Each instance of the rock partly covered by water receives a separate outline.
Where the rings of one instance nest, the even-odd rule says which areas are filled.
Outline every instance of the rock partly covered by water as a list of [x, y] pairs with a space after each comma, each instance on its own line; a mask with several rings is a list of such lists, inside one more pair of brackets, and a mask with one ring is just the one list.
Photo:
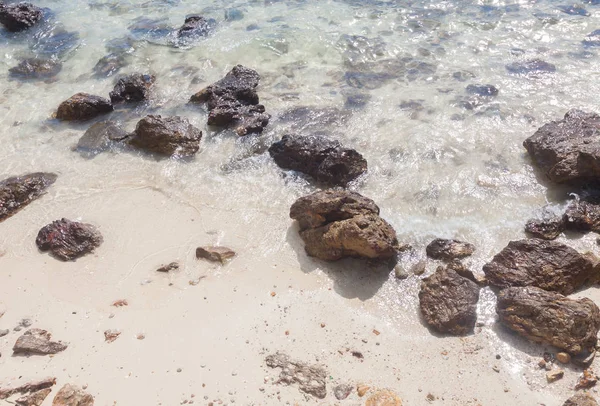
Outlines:
[[33, 173], [17, 177], [8, 178], [0, 182], [0, 223], [13, 215], [21, 209], [44, 194], [48, 187], [56, 181], [57, 175], [50, 173]]
[[426, 248], [426, 253], [430, 258], [444, 260], [451, 260], [464, 258], [472, 255], [475, 250], [474, 244], [457, 240], [445, 239], [434, 239]]
[[86, 157], [92, 157], [104, 151], [109, 150], [115, 145], [127, 139], [129, 135], [127, 132], [116, 123], [111, 121], [102, 121], [94, 124], [89, 128], [79, 140], [76, 148], [79, 153]]
[[600, 232], [600, 206], [595, 202], [578, 199], [572, 202], [567, 208], [563, 217], [564, 224], [566, 229], [574, 231], [587, 232], [591, 231], [596, 232]]
[[555, 216], [539, 219], [532, 219], [527, 222], [525, 226], [525, 231], [534, 237], [549, 240], [555, 239], [565, 230], [565, 223], [563, 217]]
[[41, 251], [50, 251], [53, 256], [64, 261], [74, 260], [91, 252], [102, 244], [103, 238], [99, 231], [93, 226], [89, 224], [71, 221], [67, 219], [63, 218], [45, 226], [40, 230], [36, 239], [36, 244]]
[[114, 87], [113, 91], [110, 92], [110, 99], [113, 104], [124, 102], [140, 102], [148, 99], [150, 91], [154, 84], [156, 79], [155, 75], [135, 73], [119, 79]]
[[358, 257], [374, 259], [386, 259], [395, 257], [399, 249], [399, 245], [394, 228], [379, 216], [379, 208], [372, 200], [354, 192], [339, 190], [325, 190], [300, 198], [291, 206], [290, 217], [299, 223], [300, 235], [304, 242], [307, 254], [321, 259], [333, 261], [346, 257]]
[[524, 145], [532, 159], [534, 164], [546, 174], [550, 180], [558, 183], [575, 182], [598, 179], [600, 175], [600, 166], [596, 164], [600, 157], [600, 116], [594, 113], [588, 113], [577, 110], [572, 110], [566, 113], [563, 120], [550, 122], [538, 129], [536, 133], [524, 141]]
[[196, 103], [206, 103], [209, 109], [208, 124], [213, 126], [222, 127], [234, 126], [239, 135], [261, 132], [270, 120], [270, 115], [266, 114], [264, 106], [260, 104], [256, 88], [259, 84], [260, 76], [255, 70], [247, 68], [241, 65], [237, 65], [223, 78], [192, 96], [189, 102]]
[[472, 332], [477, 318], [476, 309], [479, 298], [479, 286], [474, 282], [460, 275], [450, 268], [439, 267], [433, 275], [423, 279], [419, 294], [420, 308], [424, 319], [430, 327], [440, 333], [456, 335], [464, 335]]
[[511, 63], [505, 66], [509, 73], [524, 75], [530, 75], [534, 76], [539, 74], [543, 74], [552, 73], [556, 71], [556, 66], [552, 64], [539, 59], [534, 59], [530, 60]]
[[281, 383], [287, 385], [298, 384], [300, 390], [320, 399], [324, 399], [327, 394], [326, 386], [327, 374], [326, 370], [320, 366], [313, 366], [297, 361], [292, 360], [285, 354], [278, 353], [267, 356], [265, 360], [268, 367], [273, 368], [282, 368], [277, 383]]
[[52, 59], [36, 58], [28, 58], [23, 60], [16, 66], [9, 69], [9, 72], [12, 77], [26, 79], [47, 79], [55, 76], [62, 70], [62, 64], [60, 61]]
[[163, 117], [159, 115], [149, 115], [138, 122], [135, 131], [129, 139], [129, 144], [137, 148], [150, 152], [168, 156], [188, 157], [193, 155], [199, 150], [202, 131], [190, 124], [187, 118], [177, 116], [167, 117]]
[[590, 394], [586, 393], [578, 393], [567, 400], [562, 406], [598, 406], [597, 402]]
[[60, 390], [56, 395], [53, 401], [52, 406], [94, 406], [94, 399], [92, 395], [86, 392], [82, 389], [74, 385], [66, 384]]
[[108, 99], [98, 96], [92, 95], [85, 93], [77, 93], [60, 104], [56, 113], [56, 118], [60, 120], [69, 121], [83, 121], [92, 119], [104, 114], [109, 113], [113, 111], [113, 107], [111, 103]]
[[490, 285], [502, 288], [516, 286], [533, 286], [567, 295], [584, 286], [595, 283], [600, 279], [598, 269], [592, 261], [569, 246], [556, 242], [533, 238], [516, 241], [512, 241], [498, 254], [490, 262], [483, 266], [483, 270], [488, 280]]
[[502, 290], [498, 295], [498, 300], [496, 310], [502, 323], [512, 330], [532, 341], [554, 346], [574, 355], [595, 351], [598, 330], [600, 329], [600, 309], [588, 298], [573, 300], [555, 292], [551, 292], [535, 287], [513, 287]]
[[0, 1], [0, 22], [8, 31], [15, 32], [24, 30], [29, 28], [36, 24], [43, 16], [42, 10], [38, 7], [30, 3], [5, 4]]
[[214, 19], [210, 19], [197, 15], [187, 16], [183, 25], [177, 30], [176, 35], [178, 41], [178, 45], [186, 45], [190, 42], [201, 37], [204, 37], [210, 34], [216, 26], [216, 22]]
[[21, 336], [17, 340], [13, 347], [13, 354], [33, 354], [44, 355], [55, 354], [64, 351], [68, 346], [68, 344], [58, 341], [51, 341], [51, 334], [45, 330], [34, 328], [27, 331]]
[[345, 148], [337, 141], [316, 135], [307, 136], [291, 135], [284, 135], [281, 141], [275, 142], [269, 149], [270, 155], [281, 168], [303, 172], [313, 177], [318, 181], [334, 186], [345, 186], [351, 181], [367, 171], [367, 162], [360, 153], [352, 149]]

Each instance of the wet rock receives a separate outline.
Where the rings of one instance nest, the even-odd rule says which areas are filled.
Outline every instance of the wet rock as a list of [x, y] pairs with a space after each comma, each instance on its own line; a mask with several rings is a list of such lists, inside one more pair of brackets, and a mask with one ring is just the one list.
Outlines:
[[577, 182], [597, 179], [600, 175], [600, 166], [596, 165], [596, 160], [600, 159], [600, 116], [594, 113], [588, 113], [577, 110], [571, 110], [565, 114], [564, 119], [547, 123], [523, 143], [535, 165], [545, 173], [550, 180], [558, 183]]
[[33, 201], [42, 196], [45, 192], [57, 179], [57, 174], [37, 172], [17, 177], [8, 178], [0, 182], [0, 222], [1, 222], [12, 216]]
[[56, 395], [53, 401], [52, 406], [94, 406], [94, 400], [93, 396], [86, 392], [82, 389], [76, 386], [69, 384], [65, 384]]
[[228, 21], [238, 21], [243, 19], [244, 18], [244, 14], [241, 10], [234, 8], [228, 8], [230, 9], [226, 9], [224, 14], [225, 16], [225, 20]]
[[486, 85], [469, 85], [465, 88], [467, 93], [479, 96], [489, 97], [493, 96], [497, 96], [499, 92], [497, 88], [492, 85], [488, 84]]
[[114, 88], [110, 93], [110, 99], [113, 104], [124, 102], [139, 102], [147, 100], [151, 89], [154, 84], [156, 79], [154, 75], [135, 73], [119, 79]]
[[270, 155], [281, 168], [294, 170], [306, 173], [313, 177], [318, 181], [333, 186], [345, 186], [351, 181], [355, 179], [367, 170], [367, 162], [359, 152], [342, 147], [339, 142], [314, 135], [308, 136], [284, 135], [281, 141], [272, 144], [269, 150]]
[[19, 406], [41, 406], [46, 398], [50, 393], [52, 389], [50, 388], [46, 388], [33, 393], [29, 395], [24, 396], [16, 400], [15, 403]]
[[368, 398], [366, 401], [365, 406], [402, 406], [402, 401], [396, 394], [391, 391], [387, 390], [379, 390]]
[[159, 115], [149, 115], [138, 122], [135, 131], [129, 139], [129, 144], [137, 148], [150, 152], [168, 156], [188, 157], [193, 155], [199, 150], [202, 131], [191, 125], [187, 119], [177, 116], [167, 117], [163, 117]]
[[586, 298], [575, 300], [570, 299], [556, 292], [551, 292], [535, 287], [513, 287], [504, 289], [498, 294], [498, 300], [496, 310], [501, 321], [505, 326], [531, 341], [554, 346], [574, 355], [593, 350], [597, 341], [597, 334], [600, 327], [600, 309], [590, 300]]
[[15, 32], [24, 30], [29, 28], [36, 24], [40, 20], [42, 19], [43, 14], [40, 8], [30, 3], [24, 3], [8, 4], [0, 3], [0, 22], [8, 31]]
[[264, 106], [259, 103], [259, 99], [256, 89], [259, 83], [260, 77], [257, 72], [238, 64], [222, 79], [193, 95], [190, 100], [191, 103], [207, 103], [209, 111], [208, 124], [213, 126], [222, 127], [234, 126], [239, 135], [261, 132], [270, 120], [270, 115], [266, 114]]
[[60, 104], [56, 113], [56, 118], [60, 120], [69, 121], [83, 121], [92, 119], [101, 115], [109, 113], [113, 111], [113, 106], [109, 100], [101, 97], [84, 93], [78, 93]]
[[55, 354], [64, 351], [69, 345], [58, 340], [57, 342], [51, 341], [51, 334], [45, 330], [34, 328], [27, 331], [20, 337], [17, 340], [13, 347], [13, 354], [31, 354], [44, 355]]
[[597, 402], [590, 394], [586, 393], [580, 393], [573, 396], [566, 401], [562, 406], [598, 406]]
[[324, 399], [327, 394], [326, 388], [327, 372], [322, 366], [313, 366], [297, 361], [293, 361], [285, 354], [277, 353], [272, 355], [267, 356], [265, 360], [268, 367], [273, 368], [282, 368], [277, 383], [282, 383], [286, 385], [298, 384], [300, 390], [317, 398]]
[[364, 108], [368, 103], [371, 99], [371, 95], [364, 93], [350, 93], [346, 94], [344, 107], [347, 109], [357, 109]]
[[94, 74], [99, 77], [108, 77], [114, 75], [122, 68], [128, 65], [126, 54], [122, 53], [110, 53], [99, 60], [96, 64], [93, 69]]
[[459, 275], [453, 269], [439, 267], [433, 275], [423, 279], [419, 295], [421, 313], [428, 325], [438, 332], [446, 334], [459, 335], [469, 334], [473, 331], [477, 317], [476, 310], [479, 294], [479, 286], [472, 281]]
[[558, 9], [564, 13], [571, 15], [586, 16], [590, 16], [591, 14], [584, 8], [578, 5], [568, 5], [564, 6], [559, 6]]
[[334, 395], [337, 400], [343, 400], [347, 398], [352, 392], [354, 388], [353, 387], [352, 385], [346, 384], [341, 384], [334, 387], [333, 391]]
[[182, 27], [177, 31], [176, 36], [178, 41], [176, 45], [181, 46], [189, 45], [193, 41], [210, 34], [216, 26], [216, 21], [213, 19], [208, 19], [202, 16], [194, 15], [186, 18]]
[[171, 270], [175, 270], [179, 269], [179, 263], [175, 262], [172, 262], [166, 265], [163, 265], [156, 270], [158, 272], [167, 273], [171, 271]]
[[569, 205], [564, 215], [565, 228], [569, 230], [584, 232], [592, 231], [595, 232], [600, 232], [600, 206], [594, 202], [577, 199]]
[[487, 264], [483, 266], [483, 270], [488, 280], [490, 285], [502, 288], [514, 286], [533, 286], [567, 295], [584, 286], [595, 283], [599, 280], [599, 272], [590, 259], [571, 248], [561, 243], [539, 239], [527, 239], [511, 242]]
[[91, 252], [102, 244], [103, 240], [102, 236], [98, 230], [93, 226], [89, 224], [71, 221], [67, 219], [63, 218], [47, 225], [40, 230], [36, 239], [36, 244], [41, 251], [50, 251], [53, 256], [63, 261], [68, 261], [77, 259]]
[[344, 127], [352, 115], [351, 111], [345, 109], [341, 109], [333, 107], [319, 107], [297, 106], [284, 111], [278, 118], [278, 122], [288, 125], [293, 132], [304, 134], [305, 133], [311, 133], [322, 132], [325, 128], [332, 127]]
[[555, 369], [548, 372], [547, 371], [546, 378], [548, 383], [552, 383], [563, 378], [564, 376], [564, 370], [559, 369]]
[[290, 217], [299, 223], [301, 237], [305, 243], [305, 249], [308, 255], [325, 260], [333, 261], [346, 257], [358, 257], [374, 259], [387, 259], [395, 257], [400, 248], [394, 229], [384, 220], [379, 215], [379, 209], [372, 200], [353, 192], [331, 189], [314, 193], [298, 199], [292, 206], [290, 210]]
[[530, 60], [511, 63], [506, 66], [507, 71], [513, 74], [528, 75], [532, 75], [552, 73], [556, 72], [556, 66], [552, 64], [539, 59], [534, 59]]
[[582, 42], [584, 46], [589, 47], [596, 47], [600, 46], [600, 29], [594, 31], [587, 35], [585, 39]]
[[53, 24], [48, 26], [49, 28], [38, 31], [33, 37], [30, 47], [34, 54], [38, 57], [57, 60], [65, 58], [68, 54], [78, 47], [80, 38], [78, 33], [67, 31], [61, 24]]
[[426, 253], [430, 258], [444, 260], [450, 260], [464, 258], [472, 255], [475, 250], [474, 245], [457, 240], [439, 239], [434, 239], [426, 248]]
[[599, 378], [598, 377], [592, 370], [588, 369], [586, 369], [580, 377], [575, 387], [575, 390], [584, 389], [588, 389], [596, 385], [597, 382]]
[[229, 259], [233, 258], [236, 254], [234, 251], [226, 247], [218, 246], [206, 246], [202, 247], [198, 247], [196, 250], [196, 259], [206, 259], [210, 261], [215, 262], [225, 263]]
[[456, 80], [462, 82], [466, 81], [475, 77], [475, 76], [476, 75], [471, 72], [465, 71], [458, 71], [453, 73], [452, 77]]
[[563, 217], [553, 216], [540, 219], [532, 219], [527, 222], [525, 226], [525, 231], [534, 237], [549, 240], [554, 240], [565, 230], [565, 223]]
[[17, 66], [9, 69], [9, 72], [12, 77], [26, 79], [47, 79], [55, 76], [62, 70], [62, 63], [58, 61], [50, 59], [32, 58], [22, 60]]
[[76, 148], [79, 153], [86, 157], [92, 157], [104, 151], [110, 150], [117, 143], [123, 141], [130, 135], [116, 123], [111, 121], [104, 121], [102, 122], [97, 122], [90, 127], [79, 140]]

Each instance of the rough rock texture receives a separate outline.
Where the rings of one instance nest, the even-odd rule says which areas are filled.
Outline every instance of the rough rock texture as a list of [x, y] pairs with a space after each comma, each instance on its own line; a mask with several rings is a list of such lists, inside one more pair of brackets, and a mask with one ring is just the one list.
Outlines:
[[435, 239], [426, 247], [426, 252], [429, 257], [435, 259], [450, 260], [463, 258], [472, 255], [475, 250], [474, 245], [457, 240]]
[[290, 210], [290, 217], [298, 221], [300, 228], [300, 236], [304, 241], [307, 254], [321, 259], [333, 261], [346, 257], [360, 257], [374, 259], [387, 259], [395, 257], [400, 247], [394, 229], [384, 220], [379, 215], [379, 209], [371, 199], [366, 198], [355, 192], [336, 190], [324, 190], [298, 199], [292, 206]]
[[223, 78], [192, 96], [189, 102], [196, 103], [206, 103], [210, 111], [207, 124], [219, 127], [226, 127], [233, 126], [239, 135], [262, 132], [263, 128], [267, 125], [271, 116], [265, 113], [265, 107], [259, 103], [259, 98], [255, 88], [259, 85], [260, 76], [256, 71], [245, 67], [241, 65], [237, 65]]
[[524, 145], [536, 166], [544, 172], [550, 180], [558, 183], [573, 182], [578, 182], [597, 179], [600, 173], [600, 116], [594, 113], [588, 113], [577, 110], [571, 110], [565, 114], [565, 119], [548, 123], [538, 129], [536, 133], [524, 141]]
[[352, 385], [346, 384], [341, 384], [334, 387], [333, 391], [334, 395], [337, 400], [343, 400], [347, 398], [352, 392], [354, 388]]
[[199, 149], [202, 131], [191, 125], [187, 119], [177, 116], [167, 117], [163, 117], [159, 115], [149, 115], [138, 122], [135, 131], [129, 140], [129, 144], [146, 151], [168, 156], [174, 156], [185, 157], [194, 155]]
[[366, 401], [365, 406], [401, 406], [402, 402], [400, 398], [393, 392], [388, 390], [379, 390], [368, 398]]
[[496, 87], [490, 84], [480, 85], [475, 85], [471, 84], [466, 87], [466, 92], [470, 94], [487, 97], [498, 96], [499, 91]]
[[339, 142], [315, 135], [308, 136], [284, 135], [281, 141], [275, 142], [269, 149], [270, 155], [279, 166], [285, 169], [290, 169], [303, 172], [313, 177], [318, 181], [334, 186], [343, 186], [367, 171], [367, 162], [359, 152], [342, 147]]
[[36, 239], [36, 244], [41, 251], [50, 251], [53, 256], [64, 261], [74, 260], [91, 252], [102, 244], [103, 238], [99, 231], [93, 226], [89, 224], [71, 221], [67, 219], [63, 218], [47, 225], [40, 230]]
[[110, 99], [113, 104], [124, 102], [140, 102], [148, 99], [149, 93], [155, 82], [156, 78], [155, 75], [135, 73], [137, 74], [132, 74], [119, 79], [114, 87], [113, 91], [110, 92]]
[[564, 231], [565, 227], [565, 223], [562, 217], [555, 216], [555, 217], [546, 218], [540, 219], [532, 219], [527, 222], [525, 226], [525, 231], [530, 234], [534, 237], [543, 239], [547, 240], [551, 240], [555, 239]]
[[30, 382], [20, 386], [11, 388], [0, 388], [0, 400], [6, 399], [16, 394], [23, 394], [32, 393], [49, 388], [56, 384], [56, 378], [47, 378], [40, 381]]
[[38, 7], [30, 3], [23, 3], [9, 4], [0, 3], [0, 22], [8, 31], [15, 32], [24, 30], [29, 28], [36, 24], [43, 16], [42, 10]]
[[600, 206], [594, 202], [582, 200], [578, 200], [571, 203], [568, 207], [564, 215], [564, 221], [566, 229], [575, 231], [586, 232], [591, 231], [596, 232], [600, 232]]
[[111, 121], [102, 121], [94, 124], [90, 127], [79, 140], [76, 148], [79, 153], [86, 157], [92, 157], [104, 151], [109, 150], [118, 143], [125, 140], [130, 135], [116, 123]]
[[110, 343], [114, 342], [121, 334], [121, 332], [116, 330], [106, 330], [104, 333], [105, 338], [105, 342]]
[[327, 394], [326, 388], [327, 372], [322, 366], [311, 366], [301, 362], [291, 360], [286, 354], [277, 353], [266, 357], [266, 364], [271, 368], [282, 368], [277, 383], [282, 383], [287, 385], [298, 384], [300, 390], [321, 399], [325, 398]]
[[41, 406], [46, 398], [50, 393], [52, 389], [50, 388], [46, 388], [33, 393], [29, 395], [24, 396], [16, 400], [16, 404], [20, 406]]
[[16, 66], [9, 69], [9, 72], [12, 77], [27, 79], [47, 79], [55, 76], [62, 70], [62, 63], [59, 61], [51, 59], [35, 58], [28, 58], [23, 60]]
[[30, 203], [44, 194], [48, 187], [56, 181], [57, 175], [50, 173], [33, 173], [17, 177], [8, 178], [0, 182], [0, 223], [15, 214]]
[[83, 121], [92, 119], [101, 115], [109, 113], [113, 111], [113, 106], [109, 100], [101, 97], [84, 93], [78, 93], [60, 104], [56, 113], [56, 118], [60, 120], [69, 121]]
[[20, 337], [17, 340], [13, 347], [13, 354], [35, 354], [42, 355], [55, 354], [64, 351], [69, 345], [58, 340], [57, 342], [51, 341], [51, 334], [45, 330], [34, 328], [27, 331]]
[[575, 386], [575, 390], [584, 389], [588, 389], [595, 386], [600, 378], [590, 369], [585, 369], [582, 374], [579, 378]]
[[206, 246], [202, 247], [198, 247], [196, 250], [196, 259], [206, 259], [210, 261], [215, 262], [225, 263], [228, 259], [232, 258], [237, 254], [232, 250], [226, 247], [218, 246]]
[[476, 309], [479, 296], [479, 286], [474, 282], [461, 276], [455, 270], [439, 267], [433, 275], [423, 279], [419, 295], [421, 313], [428, 325], [438, 332], [456, 335], [464, 335], [472, 332], [477, 318]]
[[527, 239], [511, 242], [487, 264], [483, 266], [483, 270], [488, 280], [490, 285], [502, 288], [514, 286], [534, 286], [551, 291], [555, 291], [567, 295], [588, 284], [596, 283], [599, 279], [599, 272], [590, 259], [567, 246], [557, 242], [538, 239]]
[[535, 287], [512, 287], [502, 290], [498, 295], [498, 300], [496, 310], [502, 323], [512, 330], [532, 341], [554, 346], [574, 355], [593, 351], [597, 341], [597, 334], [600, 327], [600, 309], [588, 298], [573, 300], [555, 292], [551, 292]]
[[598, 406], [597, 402], [590, 394], [586, 393], [580, 393], [573, 396], [566, 401], [562, 406]]
[[84, 391], [80, 388], [76, 386], [69, 384], [65, 384], [56, 395], [53, 401], [52, 406], [93, 406], [94, 402], [93, 396]]
[[213, 19], [208, 19], [202, 16], [196, 15], [186, 17], [183, 25], [179, 29], [176, 34], [177, 38], [184, 42], [209, 35], [214, 29], [216, 25], [216, 21]]

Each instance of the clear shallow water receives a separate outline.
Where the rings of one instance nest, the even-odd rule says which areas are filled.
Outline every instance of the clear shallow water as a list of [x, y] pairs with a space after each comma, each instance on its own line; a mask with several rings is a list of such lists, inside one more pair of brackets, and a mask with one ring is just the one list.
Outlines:
[[[53, 196], [59, 203], [130, 188], [152, 188], [200, 210], [209, 209], [228, 221], [236, 221], [257, 256], [279, 257], [289, 265], [296, 257], [288, 211], [293, 200], [316, 189], [309, 180], [280, 170], [270, 159], [265, 148], [287, 131], [324, 133], [361, 152], [369, 162], [369, 173], [351, 187], [376, 201], [403, 241], [419, 249], [435, 237], [455, 237], [473, 242], [478, 250], [471, 264], [476, 271], [511, 239], [522, 238], [524, 222], [548, 203], [556, 204], [562, 192], [541, 186], [527, 159], [521, 142], [545, 122], [560, 118], [570, 107], [596, 111], [600, 62], [597, 48], [583, 46], [582, 39], [600, 26], [600, 6], [584, 5], [590, 16], [564, 14], [559, 8], [568, 2], [548, 1], [501, 2], [425, 1], [55, 1], [34, 2], [53, 11], [49, 23], [57, 32], [78, 33], [65, 38], [75, 40], [58, 52], [64, 67], [54, 82], [21, 81], [10, 78], [8, 72], [21, 58], [42, 52], [34, 33], [13, 35], [0, 31], [0, 166], [5, 176], [34, 171], [52, 171], [61, 175]], [[131, 110], [118, 109], [111, 117], [131, 130], [144, 114], [183, 115], [204, 131], [200, 153], [192, 161], [164, 160], [128, 153], [106, 153], [88, 160], [71, 150], [90, 123], [72, 125], [54, 122], [50, 117], [60, 102], [79, 91], [107, 96], [119, 75], [133, 72], [151, 72], [157, 76], [156, 92], [151, 103]], [[217, 80], [238, 63], [254, 68], [262, 75], [259, 96], [273, 118], [264, 135], [241, 138], [229, 132], [216, 133], [206, 127], [206, 111], [186, 104], [191, 94]], [[392, 323], [419, 324], [416, 308], [418, 281], [415, 277], [401, 283], [385, 276], [374, 282], [336, 277], [337, 289], [344, 296], [365, 300], [373, 297]], [[219, 24], [212, 35], [185, 49], [169, 47], [165, 27], [179, 27], [192, 12], [216, 19]], [[506, 64], [537, 58], [556, 65], [556, 72], [534, 76], [509, 74]], [[105, 77], [94, 75], [93, 69], [99, 59], [116, 50], [127, 63], [116, 75]], [[477, 101], [465, 91], [469, 84], [491, 84], [499, 89], [498, 97]], [[489, 325], [493, 322], [493, 295], [485, 294], [481, 304], [481, 319]], [[594, 247], [593, 237], [568, 242], [583, 251]], [[131, 30], [133, 24], [157, 27], [153, 32]], [[358, 280], [366, 286], [361, 291], [348, 286]], [[239, 19], [226, 21], [225, 14]]]

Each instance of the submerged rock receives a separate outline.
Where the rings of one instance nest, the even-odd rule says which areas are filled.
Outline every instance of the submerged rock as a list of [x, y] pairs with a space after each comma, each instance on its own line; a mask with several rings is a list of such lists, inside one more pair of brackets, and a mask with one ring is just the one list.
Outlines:
[[303, 172], [313, 177], [318, 181], [334, 186], [344, 186], [367, 171], [367, 162], [360, 153], [352, 149], [343, 148], [339, 142], [315, 135], [309, 136], [284, 135], [282, 140], [271, 145], [269, 152], [274, 161], [282, 168]]
[[499, 91], [495, 86], [488, 84], [486, 85], [468, 85], [466, 88], [466, 92], [473, 95], [489, 97], [498, 95]]
[[532, 219], [527, 222], [525, 226], [525, 231], [534, 237], [549, 240], [555, 240], [565, 229], [565, 223], [563, 217], [553, 216], [548, 218], [536, 219]]
[[267, 356], [265, 360], [268, 367], [273, 368], [282, 368], [277, 383], [282, 383], [286, 385], [298, 384], [300, 390], [304, 392], [320, 399], [324, 399], [327, 394], [326, 386], [327, 374], [326, 370], [320, 366], [313, 366], [297, 361], [293, 361], [285, 354], [278, 353]]
[[449, 260], [465, 258], [473, 254], [475, 248], [473, 244], [457, 240], [439, 239], [434, 239], [426, 248], [426, 252], [429, 257], [434, 259]]
[[539, 59], [526, 60], [528, 61], [509, 63], [511, 64], [505, 65], [508, 72], [513, 74], [530, 75], [550, 73], [554, 73], [556, 70], [556, 66], [552, 64]]
[[573, 300], [555, 292], [551, 292], [535, 287], [510, 287], [499, 292], [496, 310], [502, 324], [531, 341], [555, 346], [573, 355], [594, 351], [597, 340], [597, 334], [600, 327], [600, 309], [588, 298]]
[[57, 342], [51, 341], [51, 334], [45, 330], [34, 328], [27, 331], [20, 337], [17, 340], [13, 347], [13, 354], [31, 354], [44, 355], [55, 354], [64, 351], [69, 345], [58, 340]]
[[600, 166], [596, 164], [600, 157], [600, 116], [594, 113], [588, 113], [577, 110], [571, 110], [564, 115], [564, 120], [554, 121], [546, 124], [537, 130], [535, 134], [525, 140], [523, 144], [527, 150], [534, 164], [547, 175], [550, 180], [558, 183], [575, 182], [598, 179], [600, 175]]
[[270, 120], [270, 115], [266, 114], [264, 106], [259, 103], [259, 98], [255, 88], [259, 85], [260, 76], [256, 71], [245, 67], [241, 65], [237, 65], [222, 79], [193, 95], [190, 100], [191, 103], [207, 103], [209, 111], [208, 124], [219, 127], [225, 127], [234, 126], [239, 135], [261, 132]]
[[29, 28], [36, 24], [43, 16], [42, 10], [38, 7], [30, 3], [21, 2], [23, 3], [9, 4], [0, 3], [0, 22], [8, 31], [15, 32], [24, 30]]
[[113, 75], [117, 73], [120, 69], [128, 65], [127, 59], [127, 55], [124, 53], [111, 53], [99, 59], [93, 69], [94, 74], [99, 77], [108, 77]]
[[191, 125], [187, 119], [177, 116], [167, 117], [163, 117], [159, 115], [149, 115], [138, 122], [135, 131], [129, 139], [129, 144], [137, 148], [150, 152], [168, 156], [188, 157], [194, 155], [199, 149], [200, 142], [202, 135], [202, 131]]
[[586, 393], [578, 393], [567, 400], [562, 406], [598, 406], [597, 402], [590, 394]]
[[74, 222], [63, 218], [63, 219], [52, 222], [40, 230], [36, 239], [36, 244], [41, 251], [50, 251], [53, 256], [64, 261], [74, 260], [91, 252], [102, 244], [103, 238], [99, 231], [93, 225], [78, 222]]
[[104, 151], [111, 149], [111, 147], [117, 143], [125, 140], [130, 135], [116, 123], [111, 121], [102, 121], [94, 124], [89, 128], [79, 140], [76, 148], [84, 157], [92, 157]]
[[196, 250], [196, 259], [206, 259], [213, 262], [219, 262], [223, 264], [229, 259], [233, 258], [236, 254], [234, 251], [226, 247], [218, 246], [206, 246], [202, 247], [198, 247]]
[[62, 70], [62, 63], [59, 61], [51, 59], [33, 58], [28, 58], [23, 60], [16, 66], [9, 69], [9, 72], [12, 77], [28, 79], [47, 79], [55, 76]]
[[36, 56], [48, 59], [62, 59], [66, 56], [79, 45], [79, 34], [76, 32], [67, 31], [61, 24], [53, 24], [39, 31], [34, 36], [30, 48], [36, 55]]
[[305, 243], [305, 249], [308, 255], [325, 260], [333, 261], [346, 257], [359, 257], [373, 259], [387, 259], [395, 257], [400, 248], [394, 229], [384, 220], [379, 215], [379, 209], [372, 200], [353, 192], [331, 189], [314, 193], [298, 199], [292, 206], [290, 210], [290, 217], [299, 223], [301, 237]]
[[571, 15], [586, 16], [590, 16], [591, 14], [584, 8], [578, 5], [569, 5], [565, 6], [559, 6], [558, 9], [564, 13]]
[[589, 47], [596, 47], [600, 46], [600, 29], [594, 31], [587, 35], [583, 41], [582, 42], [584, 46]]
[[44, 194], [48, 187], [52, 185], [57, 180], [57, 175], [50, 173], [37, 172], [17, 177], [8, 178], [0, 182], [0, 222], [1, 222], [12, 216], [30, 203]]
[[110, 95], [111, 102], [114, 104], [122, 102], [139, 102], [147, 100], [151, 89], [154, 84], [156, 79], [154, 75], [135, 73], [119, 79]]
[[189, 44], [192, 41], [202, 37], [205, 37], [211, 33], [216, 26], [216, 21], [213, 19], [208, 19], [202, 16], [194, 15], [186, 18], [182, 27], [177, 31], [176, 36], [178, 40], [178, 45], [180, 46]]
[[84, 121], [92, 119], [104, 114], [109, 113], [113, 111], [113, 106], [109, 100], [101, 97], [84, 93], [78, 93], [60, 104], [56, 113], [56, 118], [65, 121]]
[[437, 271], [432, 275], [422, 280], [421, 288], [419, 294], [420, 307], [423, 317], [429, 326], [438, 332], [456, 335], [464, 335], [473, 332], [477, 317], [476, 309], [479, 298], [479, 286], [474, 282], [461, 276], [456, 272], [449, 268], [438, 267]]
[[52, 406], [94, 406], [94, 400], [93, 396], [86, 392], [82, 389], [76, 386], [69, 384], [67, 384], [62, 387], [53, 400]]
[[600, 278], [600, 271], [590, 259], [567, 246], [557, 242], [533, 238], [517, 241], [512, 241], [488, 263], [482, 267], [490, 285], [502, 288], [517, 286], [533, 286], [567, 295], [586, 285], [596, 283]]

